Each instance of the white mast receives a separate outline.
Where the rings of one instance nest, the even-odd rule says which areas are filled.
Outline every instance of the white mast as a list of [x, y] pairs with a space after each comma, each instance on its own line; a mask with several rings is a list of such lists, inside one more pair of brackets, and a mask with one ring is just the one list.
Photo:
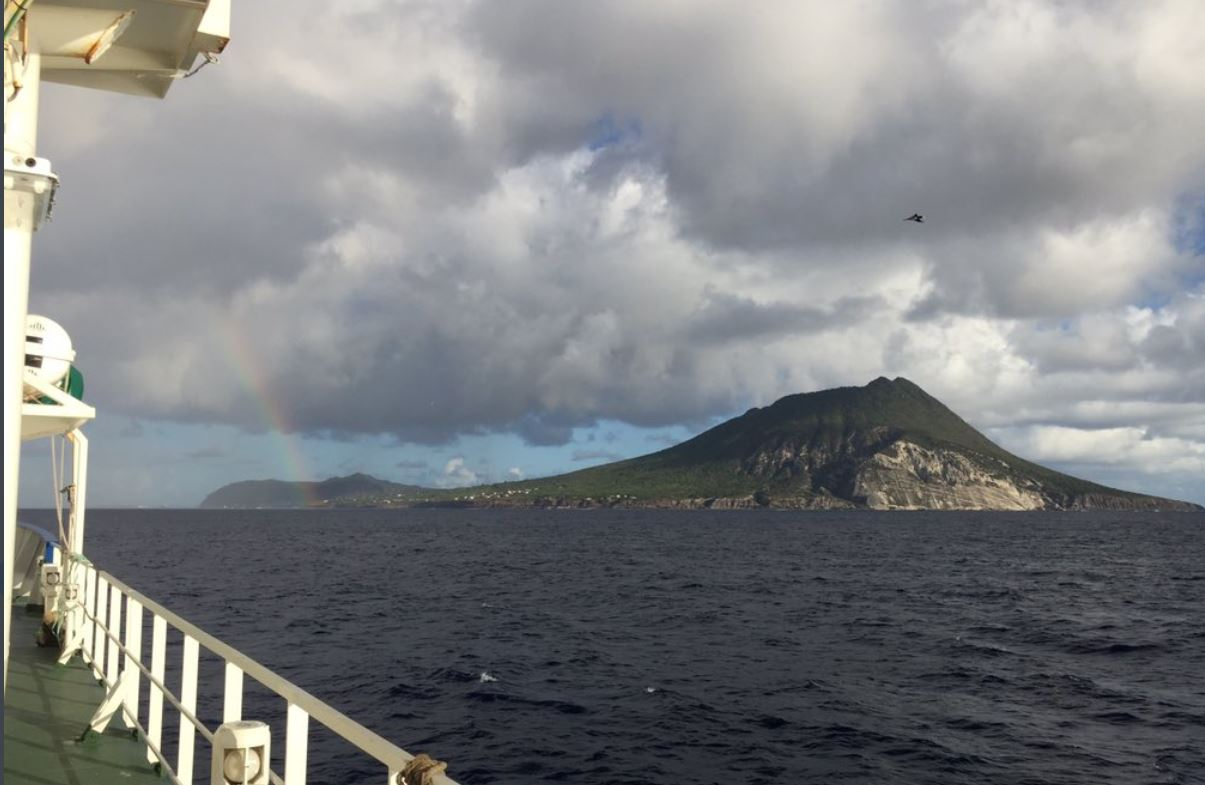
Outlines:
[[[6, 38], [4, 67], [5, 85], [4, 136], [5, 160], [4, 223], [4, 501], [4, 589], [6, 594], [4, 623], [5, 693], [7, 686], [7, 667], [10, 648], [12, 589], [23, 388], [25, 325], [27, 313], [32, 235], [37, 227], [40, 197], [50, 202], [45, 190], [49, 185], [52, 194], [55, 183], [44, 174], [35, 174], [38, 97], [40, 82], [40, 55], [36, 52], [25, 52], [20, 58]], [[22, 188], [17, 188], [18, 171], [29, 172], [28, 177], [21, 177]], [[10, 21], [7, 7], [4, 21]], [[35, 193], [40, 185], [43, 194]]]
[[5, 692], [10, 644], [11, 597], [22, 428], [25, 340], [32, 236], [49, 214], [58, 182], [47, 160], [37, 157], [38, 91], [42, 80], [130, 94], [163, 97], [172, 84], [202, 55], [212, 61], [225, 46], [229, 36], [229, 0], [5, 0], [4, 81], [5, 100], [4, 119], [4, 421], [4, 634]]

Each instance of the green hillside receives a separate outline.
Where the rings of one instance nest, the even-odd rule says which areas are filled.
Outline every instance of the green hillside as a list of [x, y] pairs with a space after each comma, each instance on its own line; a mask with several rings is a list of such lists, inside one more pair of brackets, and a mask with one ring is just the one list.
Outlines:
[[207, 496], [201, 503], [201, 508], [290, 508], [312, 506], [320, 504], [369, 504], [381, 499], [402, 496], [408, 497], [426, 490], [416, 486], [387, 482], [361, 473], [315, 482], [294, 482], [275, 480], [257, 480], [236, 482], [222, 487]]
[[[863, 387], [845, 387], [784, 397], [768, 407], [754, 408], [683, 443], [649, 455], [544, 479], [506, 485], [534, 492], [575, 497], [624, 495], [639, 499], [750, 495], [760, 490], [773, 495], [809, 496], [826, 490], [835, 492], [843, 479], [842, 472], [852, 469], [856, 456], [902, 438], [927, 447], [943, 447], [984, 456], [1006, 465], [1001, 471], [1035, 479], [1054, 492], [1069, 495], [1096, 493], [1137, 496], [1082, 480], [1034, 464], [1003, 450], [918, 386], [902, 377], [893, 381], [881, 377]], [[819, 473], [759, 472], [749, 459], [785, 448], [835, 456], [834, 462]]]

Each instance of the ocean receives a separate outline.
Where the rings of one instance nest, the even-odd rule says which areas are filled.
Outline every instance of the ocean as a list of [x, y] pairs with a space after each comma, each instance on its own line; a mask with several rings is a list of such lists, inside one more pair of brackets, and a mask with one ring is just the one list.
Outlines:
[[[411, 752], [443, 759], [459, 783], [873, 783], [1115, 785], [1205, 783], [1205, 514], [690, 511], [369, 510], [209, 511], [90, 510], [86, 549], [92, 561]], [[312, 725], [309, 783], [384, 782], [377, 764]], [[251, 690], [243, 714], [283, 729], [283, 702]], [[220, 665], [203, 659], [202, 673], [217, 689], [199, 708], [215, 725], [220, 713]]]

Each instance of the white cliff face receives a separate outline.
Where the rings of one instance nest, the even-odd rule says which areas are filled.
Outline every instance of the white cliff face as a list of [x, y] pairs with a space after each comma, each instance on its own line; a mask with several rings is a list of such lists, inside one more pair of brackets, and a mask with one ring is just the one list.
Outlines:
[[873, 454], [858, 468], [854, 485], [854, 497], [865, 497], [868, 506], [875, 509], [1035, 510], [1048, 505], [1036, 484], [1026, 483], [1018, 484], [999, 470], [993, 471], [985, 458], [983, 465], [962, 453], [941, 449], [931, 450], [901, 439]]
[[[1059, 481], [1056, 472], [1033, 473], [1037, 467], [1005, 463], [1008, 454], [998, 450], [994, 454], [939, 441], [935, 446], [923, 446], [899, 429], [884, 426], [850, 430], [839, 436], [806, 434], [793, 438], [772, 436], [742, 457], [734, 468], [763, 484], [770, 506], [794, 509], [834, 509], [840, 507], [868, 507], [872, 509], [1003, 510], [1008, 511], [1098, 509], [1135, 510], [1197, 510], [1193, 504], [1126, 493], [1063, 477], [1072, 484]], [[702, 500], [702, 506], [751, 506], [751, 498]]]
[[879, 449], [880, 445], [889, 443], [891, 438], [887, 429], [872, 429], [837, 443], [824, 442], [812, 443], [797, 441], [780, 443], [772, 448], [759, 450], [744, 459], [741, 464], [741, 470], [751, 475], [770, 478], [797, 477], [812, 474], [844, 460], [858, 460], [862, 456]]

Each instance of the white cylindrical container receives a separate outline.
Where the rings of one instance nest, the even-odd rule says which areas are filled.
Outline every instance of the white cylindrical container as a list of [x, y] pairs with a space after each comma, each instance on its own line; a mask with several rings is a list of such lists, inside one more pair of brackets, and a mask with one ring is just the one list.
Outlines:
[[25, 366], [42, 380], [50, 384], [59, 384], [68, 374], [75, 355], [70, 337], [64, 328], [56, 322], [44, 316], [29, 314], [26, 319]]

